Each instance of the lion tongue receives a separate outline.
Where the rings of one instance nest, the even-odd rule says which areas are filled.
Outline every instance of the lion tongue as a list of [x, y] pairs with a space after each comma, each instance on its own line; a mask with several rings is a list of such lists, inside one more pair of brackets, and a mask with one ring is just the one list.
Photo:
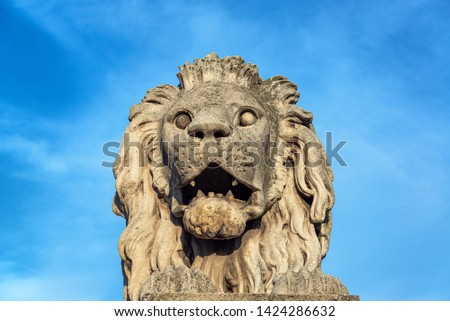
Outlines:
[[207, 239], [227, 239], [236, 237], [242, 234], [245, 228], [246, 224], [245, 216], [239, 209], [234, 206], [233, 202], [229, 202], [226, 200], [215, 197], [213, 198], [201, 198], [194, 201], [186, 211], [183, 220], [184, 225], [189, 232], [196, 237]]

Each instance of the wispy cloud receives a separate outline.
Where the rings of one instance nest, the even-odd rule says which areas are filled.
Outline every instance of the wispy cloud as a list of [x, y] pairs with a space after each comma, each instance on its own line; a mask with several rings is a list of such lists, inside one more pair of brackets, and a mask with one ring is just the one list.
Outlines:
[[93, 2], [77, 1], [68, 1], [61, 3], [50, 1], [45, 1], [38, 0], [34, 1], [14, 1], [16, 8], [19, 8], [40, 26], [55, 37], [59, 42], [73, 49], [81, 49], [86, 46], [85, 39], [83, 39], [86, 34], [100, 35], [111, 37], [128, 38], [141, 34], [135, 32], [136, 27], [143, 26], [145, 21], [148, 25], [153, 23], [151, 17], [155, 10], [145, 10], [143, 1], [118, 2], [102, 1]]
[[[9, 168], [10, 173], [24, 177], [33, 177], [32, 173], [40, 172], [47, 173], [64, 173], [67, 169], [67, 163], [59, 153], [56, 147], [52, 142], [51, 135], [57, 130], [57, 126], [44, 118], [32, 117], [25, 112], [10, 106], [1, 105], [0, 120], [1, 127], [0, 132], [0, 155], [14, 160], [14, 167]], [[21, 164], [21, 170], [18, 170], [17, 164]]]
[[[2, 143], [0, 146], [0, 153], [7, 153], [13, 156], [18, 163], [23, 162], [30, 166], [30, 171], [33, 171], [37, 169], [42, 170], [45, 172], [57, 172], [55, 173], [64, 172], [67, 168], [67, 163], [56, 155], [52, 155], [51, 148], [48, 143], [40, 141], [34, 141], [27, 138], [15, 135], [0, 135], [0, 139]], [[20, 173], [16, 172], [15, 174], [21, 175], [25, 177], [31, 173]], [[14, 169], [12, 167], [10, 171], [14, 173]]]

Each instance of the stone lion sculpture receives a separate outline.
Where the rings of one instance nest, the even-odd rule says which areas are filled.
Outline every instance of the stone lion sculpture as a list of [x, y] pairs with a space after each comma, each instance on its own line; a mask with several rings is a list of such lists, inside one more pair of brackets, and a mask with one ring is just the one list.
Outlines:
[[126, 219], [126, 227], [119, 240], [119, 246], [124, 278], [124, 299], [129, 300], [144, 299], [153, 294], [176, 293], [297, 294], [349, 293], [336, 278], [323, 274], [320, 269], [321, 263], [328, 251], [332, 221], [330, 212], [335, 200], [332, 185], [333, 175], [312, 124], [312, 114], [295, 105], [299, 97], [297, 86], [284, 77], [278, 76], [265, 80], [261, 79], [256, 66], [245, 62], [241, 57], [227, 57], [220, 59], [216, 54], [211, 54], [180, 67], [179, 86], [163, 85], [149, 90], [140, 103], [132, 107], [120, 151], [115, 164], [116, 192], [113, 202], [113, 211]]

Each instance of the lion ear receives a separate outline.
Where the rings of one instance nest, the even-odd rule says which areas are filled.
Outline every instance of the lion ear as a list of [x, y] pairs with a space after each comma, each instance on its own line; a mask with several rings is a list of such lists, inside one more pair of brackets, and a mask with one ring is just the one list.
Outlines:
[[333, 174], [327, 160], [326, 154], [324, 149], [318, 138], [312, 125], [312, 114], [295, 105], [291, 105], [280, 119], [280, 136], [288, 151], [286, 156], [286, 161], [292, 163], [295, 183], [298, 192], [309, 206], [309, 220], [315, 226], [317, 235], [321, 243], [323, 257], [328, 250], [329, 240], [329, 236], [331, 229], [331, 209], [334, 204], [334, 193], [332, 185], [333, 178]]
[[127, 202], [127, 198], [132, 199], [136, 195], [146, 193], [149, 185], [153, 187], [157, 192], [159, 197], [164, 197], [168, 195], [168, 183], [165, 173], [165, 168], [160, 150], [160, 141], [161, 123], [169, 105], [177, 96], [179, 92], [179, 88], [169, 85], [162, 85], [149, 90], [140, 104], [135, 105], [131, 108], [129, 117], [130, 123], [125, 132], [122, 141], [121, 147], [113, 169], [116, 180], [116, 194], [113, 201], [113, 212], [130, 220], [133, 211], [130, 206], [139, 205], [132, 202]]
[[265, 81], [263, 85], [271, 94], [273, 100], [280, 113], [280, 135], [282, 139], [294, 155], [290, 156], [295, 165], [296, 183], [299, 192], [311, 200], [311, 221], [314, 223], [320, 223], [326, 220], [326, 213], [332, 208], [334, 201], [334, 195], [332, 185], [333, 175], [328, 165], [326, 155], [322, 145], [319, 140], [312, 125], [312, 114], [295, 105], [300, 97], [297, 86], [285, 77], [279, 76], [275, 76]]

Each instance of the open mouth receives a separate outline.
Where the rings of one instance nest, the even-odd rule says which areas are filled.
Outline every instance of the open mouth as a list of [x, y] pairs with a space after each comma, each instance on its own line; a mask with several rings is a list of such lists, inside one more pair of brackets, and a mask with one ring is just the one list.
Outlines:
[[242, 204], [247, 204], [254, 191], [245, 185], [241, 183], [234, 177], [221, 168], [216, 164], [210, 164], [202, 173], [181, 189], [183, 205], [189, 205], [194, 198], [208, 197], [211, 198], [213, 197], [226, 199], [231, 202]]
[[246, 221], [262, 216], [264, 208], [264, 201], [262, 191], [256, 187], [233, 175], [215, 163], [211, 163], [207, 168], [203, 170], [200, 174], [183, 185], [173, 189], [173, 195], [171, 199], [171, 212], [176, 217], [182, 218], [183, 225], [188, 232], [196, 238], [220, 240], [235, 238], [243, 234], [246, 228]]

